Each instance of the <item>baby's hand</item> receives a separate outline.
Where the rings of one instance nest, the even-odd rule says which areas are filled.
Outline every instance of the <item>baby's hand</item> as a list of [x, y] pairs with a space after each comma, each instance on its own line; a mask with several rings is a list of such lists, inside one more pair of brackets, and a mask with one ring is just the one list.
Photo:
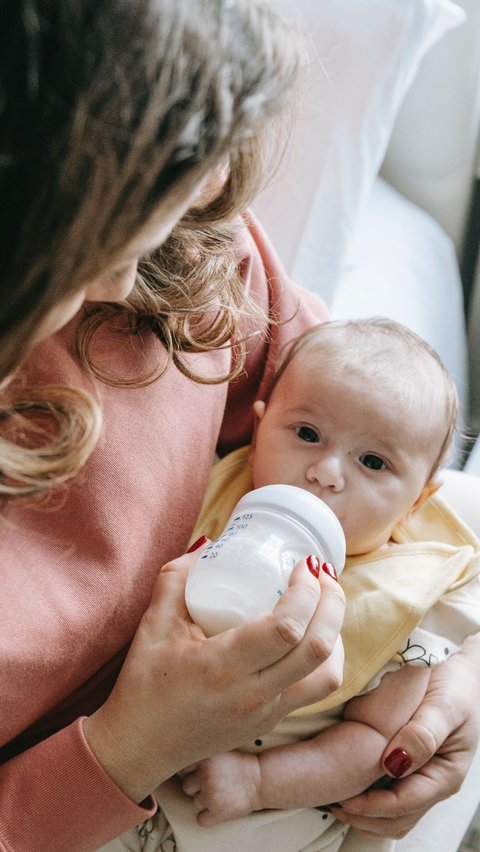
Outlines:
[[183, 778], [183, 789], [186, 794], [192, 797], [199, 825], [207, 826], [241, 817], [262, 808], [260, 793], [261, 780], [260, 763], [256, 756], [235, 751], [214, 756], [184, 770], [180, 774]]

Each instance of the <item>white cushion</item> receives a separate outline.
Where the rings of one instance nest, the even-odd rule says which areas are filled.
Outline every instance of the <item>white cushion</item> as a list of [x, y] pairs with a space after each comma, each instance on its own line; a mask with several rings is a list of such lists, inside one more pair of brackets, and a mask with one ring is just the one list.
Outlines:
[[300, 23], [309, 34], [310, 68], [303, 85], [298, 119], [288, 154], [275, 179], [259, 198], [255, 208], [272, 239], [290, 275], [301, 284], [322, 294], [329, 302], [341, 273], [341, 267], [352, 228], [367, 197], [382, 161], [399, 107], [425, 53], [445, 32], [463, 21], [465, 13], [449, 0], [269, 0]]
[[333, 318], [384, 315], [403, 323], [420, 335], [438, 352], [455, 380], [464, 412], [467, 404], [467, 360], [462, 287], [453, 241], [432, 217], [403, 197], [379, 177], [373, 187], [363, 213], [354, 230], [347, 254], [345, 273], [337, 288], [330, 309]]
[[[467, 462], [464, 469], [466, 473], [480, 477], [480, 438], [477, 439], [468, 458]], [[480, 516], [480, 510], [478, 506], [475, 506], [477, 518]], [[477, 533], [480, 537], [480, 528]]]
[[453, 241], [432, 217], [399, 194], [379, 177], [373, 187], [364, 210], [354, 230], [347, 254], [345, 273], [336, 290], [330, 310], [332, 318], [350, 318], [383, 315], [403, 323], [425, 339], [439, 354], [456, 383], [462, 412], [465, 419], [468, 402], [467, 348], [464, 319], [462, 286]]

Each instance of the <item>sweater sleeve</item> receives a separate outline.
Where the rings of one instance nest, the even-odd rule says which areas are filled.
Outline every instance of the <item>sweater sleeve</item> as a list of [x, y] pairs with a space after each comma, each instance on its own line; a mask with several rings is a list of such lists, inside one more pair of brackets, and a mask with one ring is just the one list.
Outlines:
[[[157, 807], [152, 797], [137, 807], [126, 797], [105, 772], [92, 753], [83, 735], [82, 718], [4, 764], [0, 771], [1, 806], [0, 819], [0, 849], [4, 852], [31, 852], [37, 848], [45, 852], [91, 852], [154, 814]], [[76, 791], [81, 789], [82, 793], [77, 796]]]
[[245, 330], [248, 336], [246, 367], [239, 377], [231, 382], [217, 452], [221, 456], [251, 441], [253, 421], [252, 407], [254, 400], [262, 398], [271, 383], [273, 372], [279, 360], [282, 348], [285, 344], [308, 328], [328, 319], [328, 312], [322, 299], [315, 294], [294, 285], [288, 278], [276, 253], [261, 226], [252, 214], [248, 213], [244, 218], [239, 234], [237, 247], [240, 269], [248, 294], [264, 313], [272, 317], [275, 322], [269, 329], [258, 330], [251, 325]]

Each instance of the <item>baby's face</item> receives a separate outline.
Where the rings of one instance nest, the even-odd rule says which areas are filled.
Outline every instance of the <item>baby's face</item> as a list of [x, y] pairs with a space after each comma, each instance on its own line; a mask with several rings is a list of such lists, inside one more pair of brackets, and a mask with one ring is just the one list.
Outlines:
[[278, 382], [267, 405], [256, 403], [255, 409], [259, 419], [251, 460], [255, 487], [277, 483], [289, 484], [304, 488], [321, 498], [335, 513], [343, 526], [349, 555], [366, 553], [377, 549], [388, 541], [394, 527], [406, 517], [417, 501], [426, 494], [425, 484], [439, 451], [441, 443], [436, 412], [409, 403], [407, 411], [400, 395], [386, 394], [384, 388], [343, 371], [330, 368], [324, 376], [316, 358], [310, 358], [308, 350], [302, 350], [288, 366]]

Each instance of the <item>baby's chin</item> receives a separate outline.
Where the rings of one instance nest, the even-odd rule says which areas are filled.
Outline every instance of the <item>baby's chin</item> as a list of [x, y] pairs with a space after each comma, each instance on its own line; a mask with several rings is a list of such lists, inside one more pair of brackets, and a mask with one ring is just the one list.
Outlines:
[[388, 549], [391, 542], [390, 537], [386, 540], [378, 540], [377, 542], [356, 540], [349, 540], [349, 536], [346, 532], [346, 554], [347, 558], [365, 556], [373, 552], [380, 550]]

